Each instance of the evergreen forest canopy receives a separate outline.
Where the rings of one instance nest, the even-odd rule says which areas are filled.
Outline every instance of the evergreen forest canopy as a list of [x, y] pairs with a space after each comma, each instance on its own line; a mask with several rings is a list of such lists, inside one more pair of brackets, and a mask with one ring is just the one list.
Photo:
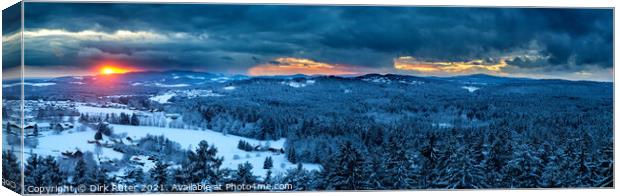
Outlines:
[[[162, 185], [157, 191], [187, 191], [174, 189], [174, 184], [200, 183], [277, 183], [292, 184], [293, 190], [389, 190], [414, 189], [543, 188], [574, 187], [613, 187], [613, 106], [612, 83], [556, 80], [538, 80], [477, 75], [442, 78], [371, 74], [357, 77], [315, 76], [257, 77], [232, 79], [224, 83], [209, 83], [189, 86], [182, 89], [209, 89], [223, 96], [195, 97], [173, 96], [166, 104], [150, 100], [148, 96], [116, 96], [105, 100], [141, 109], [151, 109], [181, 114], [183, 121], [187, 126], [263, 140], [287, 138], [284, 152], [291, 163], [314, 163], [322, 165], [320, 170], [307, 170], [301, 165], [280, 175], [254, 176], [251, 164], [240, 164], [236, 170], [221, 168], [221, 158], [218, 149], [209, 145], [209, 137], [194, 149], [184, 149], [164, 136], [151, 136], [140, 140], [145, 144], [139, 149], [123, 149], [127, 151], [166, 151], [157, 159], [157, 164], [151, 171], [131, 171], [121, 182]], [[25, 163], [25, 184], [39, 185], [119, 182], [104, 165], [98, 162], [91, 155], [77, 161], [69, 162], [33, 154]], [[120, 84], [149, 79], [149, 74], [167, 77], [170, 73], [139, 73], [115, 86], [80, 93], [70, 86], [61, 86], [75, 91], [56, 91], [43, 87], [26, 89], [29, 99], [47, 99], [95, 102], [101, 95], [158, 93], [167, 92], [167, 88], [145, 87], [130, 87]], [[18, 165], [15, 153], [6, 150], [3, 154], [5, 170], [15, 170]], [[129, 114], [115, 124], [139, 125]], [[103, 120], [81, 114], [80, 121], [95, 124]], [[254, 150], [246, 141], [239, 141], [238, 148], [248, 151]], [[273, 167], [272, 159], [265, 158], [265, 168]], [[67, 78], [58, 78], [53, 81], [68, 83]], [[8, 178], [15, 177], [7, 173]]]

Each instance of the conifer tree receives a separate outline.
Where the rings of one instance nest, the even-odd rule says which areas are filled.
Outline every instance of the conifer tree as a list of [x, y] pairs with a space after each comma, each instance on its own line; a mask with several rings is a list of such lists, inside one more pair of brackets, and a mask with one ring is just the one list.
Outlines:
[[263, 168], [264, 169], [268, 169], [268, 170], [272, 168], [273, 168], [273, 161], [271, 157], [272, 156], [270, 156], [266, 157], [266, 158], [263, 165], [264, 165]]
[[387, 155], [386, 154], [387, 159], [385, 164], [386, 174], [386, 180], [385, 184], [390, 186], [387, 188], [394, 189], [409, 189], [415, 186], [414, 176], [415, 174], [412, 167], [411, 161], [407, 154], [406, 150], [403, 145], [405, 141], [401, 137], [395, 136], [391, 136], [388, 142], [388, 145], [386, 149]]
[[188, 162], [185, 164], [183, 169], [188, 171], [189, 175], [187, 176], [188, 182], [197, 183], [205, 181], [211, 183], [215, 183], [219, 181], [220, 177], [219, 172], [223, 161], [223, 157], [216, 157], [217, 153], [217, 149], [214, 145], [209, 146], [207, 142], [203, 140], [199, 143], [198, 147], [195, 152], [189, 151], [188, 154]]
[[8, 188], [17, 192], [21, 192], [21, 171], [19, 163], [18, 165], [17, 156], [10, 150], [8, 151], [3, 151], [2, 156], [2, 177], [9, 182], [16, 186], [12, 187], [7, 185]]
[[138, 117], [134, 112], [131, 116], [130, 123], [131, 125], [138, 126], [140, 125], [140, 122]]
[[94, 139], [97, 140], [102, 140], [103, 138], [102, 133], [99, 131], [97, 131], [94, 136]]
[[271, 184], [272, 182], [272, 172], [269, 168], [269, 170], [267, 170], [265, 177], [263, 181], [263, 183], [267, 184]]
[[256, 182], [256, 178], [252, 173], [253, 166], [248, 162], [243, 163], [245, 164], [239, 164], [238, 167], [237, 171], [233, 177], [233, 181], [238, 184], [251, 184]]
[[304, 169], [302, 164], [298, 163], [296, 168], [288, 170], [286, 175], [284, 179], [284, 183], [289, 184], [291, 184], [295, 191], [309, 190], [310, 186], [310, 177], [308, 171]]
[[154, 168], [150, 170], [150, 174], [159, 189], [158, 192], [163, 192], [167, 191], [168, 187], [167, 188], [168, 182], [168, 170], [169, 164], [165, 163], [161, 161], [157, 161]]
[[[96, 166], [93, 170], [90, 176], [90, 179], [92, 179], [92, 185], [95, 185], [100, 187], [104, 187], [111, 184], [114, 181], [108, 175], [108, 170], [101, 166]], [[102, 188], [98, 189], [97, 189], [93, 192], [98, 193], [105, 193], [106, 190]]]
[[291, 163], [296, 164], [297, 162], [297, 158], [296, 151], [294, 145], [290, 144], [289, 144], [290, 146], [288, 150], [287, 151], [287, 157], [288, 159]]
[[7, 122], [6, 125], [6, 131], [8, 134], [12, 134], [12, 130], [11, 126], [9, 122]]
[[443, 171], [440, 180], [446, 183], [446, 188], [455, 189], [476, 189], [488, 187], [485, 176], [484, 168], [475, 158], [479, 152], [477, 152], [470, 146], [459, 144], [455, 151], [449, 155], [446, 167]]
[[33, 130], [33, 135], [35, 136], [39, 136], [39, 131], [38, 124], [35, 124]]
[[92, 179], [90, 177], [87, 165], [85, 161], [81, 158], [77, 161], [75, 168], [72, 180], [74, 186], [78, 186], [83, 185], [87, 186], [92, 183]]
[[132, 180], [132, 182], [136, 184], [140, 184], [144, 182], [144, 175], [145, 175], [143, 170], [141, 167], [137, 167], [137, 168], [131, 170], [127, 172], [126, 177], [128, 180]]
[[357, 190], [364, 189], [367, 185], [365, 169], [364, 170], [365, 161], [362, 155], [353, 145], [351, 141], [345, 141], [340, 147], [339, 151], [327, 161], [322, 175], [326, 184], [327, 184], [326, 189], [345, 190]]
[[386, 188], [384, 184], [388, 174], [386, 171], [386, 166], [383, 154], [380, 152], [384, 152], [384, 150], [376, 150], [379, 152], [372, 152], [368, 158], [366, 165], [369, 165], [366, 168], [366, 172], [368, 175], [367, 180], [368, 178], [368, 185], [370, 189], [377, 190], [385, 190]]
[[60, 170], [60, 168], [54, 157], [50, 156], [47, 156], [47, 157], [41, 160], [43, 165], [45, 169], [45, 173], [41, 177], [43, 181], [46, 185], [47, 187], [62, 186], [65, 178], [65, 176]]
[[33, 154], [27, 159], [24, 172], [24, 186], [42, 187], [46, 184], [43, 180], [43, 178], [41, 178], [44, 174], [46, 172], [43, 164], [42, 163], [41, 157], [35, 154]]

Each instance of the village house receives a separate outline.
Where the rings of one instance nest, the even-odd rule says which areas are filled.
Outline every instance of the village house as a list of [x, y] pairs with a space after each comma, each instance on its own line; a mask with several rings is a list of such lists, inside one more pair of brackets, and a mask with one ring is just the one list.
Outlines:
[[53, 125], [53, 129], [57, 131], [62, 131], [66, 130], [71, 129], [74, 127], [73, 123], [67, 122], [59, 122], [61, 123], [56, 123]]
[[174, 120], [179, 119], [177, 118], [181, 117], [181, 115], [176, 113], [169, 113], [165, 114], [165, 117], [169, 119]]

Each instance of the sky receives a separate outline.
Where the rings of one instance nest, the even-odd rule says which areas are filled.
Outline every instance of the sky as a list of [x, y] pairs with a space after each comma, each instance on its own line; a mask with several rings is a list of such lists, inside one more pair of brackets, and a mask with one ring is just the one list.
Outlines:
[[[190, 70], [229, 74], [264, 75], [287, 75], [296, 74], [319, 75], [359, 75], [369, 73], [389, 73], [428, 76], [449, 76], [482, 73], [502, 76], [607, 81], [613, 80], [613, 11], [609, 9], [494, 8], [424, 7], [312, 6], [257, 5], [134, 4], [25, 3], [25, 62], [27, 75], [42, 77], [95, 74], [103, 66], [119, 67], [128, 71]], [[3, 34], [3, 40], [11, 40], [11, 34]]]
[[18, 35], [21, 28], [21, 9], [18, 3], [3, 10], [2, 11], [2, 36], [3, 34], [2, 43], [2, 64], [3, 70], [2, 75], [3, 79], [11, 79], [18, 78], [21, 74], [18, 69], [21, 64], [21, 45], [20, 40], [14, 35]]

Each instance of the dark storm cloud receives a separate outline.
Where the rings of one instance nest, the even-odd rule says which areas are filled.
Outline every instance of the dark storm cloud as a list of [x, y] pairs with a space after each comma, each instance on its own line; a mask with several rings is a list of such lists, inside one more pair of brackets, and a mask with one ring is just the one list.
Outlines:
[[[434, 60], [447, 61], [463, 61], [488, 57], [523, 50], [528, 50], [531, 43], [536, 41], [541, 47], [541, 54], [550, 57], [546, 65], [566, 64], [573, 55], [578, 63], [588, 63], [597, 64], [603, 67], [611, 67], [612, 43], [612, 14], [610, 10], [568, 10], [546, 9], [444, 8], [408, 8], [393, 10], [389, 8], [380, 8], [371, 10], [363, 7], [358, 7], [345, 10], [341, 17], [352, 23], [329, 31], [322, 39], [323, 44], [333, 47], [342, 47], [355, 48], [364, 47], [383, 52], [396, 52]], [[387, 16], [388, 20], [369, 13], [383, 13], [382, 16]]]
[[2, 58], [2, 66], [3, 70], [6, 70], [18, 67], [21, 63], [21, 45], [19, 39], [19, 31], [21, 28], [21, 4], [17, 3], [2, 11], [2, 37], [3, 35], [2, 46], [3, 51]]
[[[376, 68], [391, 67], [393, 59], [403, 56], [412, 56], [419, 60], [464, 62], [478, 60], [492, 64], [505, 57], [508, 64], [525, 69], [547, 67], [557, 70], [573, 70], [583, 64], [590, 68], [612, 68], [613, 44], [612, 9], [539, 9], [481, 8], [367, 7], [236, 5], [98, 4], [26, 3], [26, 29], [34, 31], [40, 29], [57, 29], [69, 32], [78, 32], [88, 30], [112, 34], [120, 30], [135, 32], [149, 32], [165, 36], [169, 41], [157, 42], [146, 39], [129, 43], [117, 40], [84, 40], [72, 42], [57, 41], [54, 52], [39, 48], [25, 48], [34, 52], [28, 54], [27, 63], [34, 65], [77, 65], [96, 62], [104, 58], [116, 58], [140, 65], [156, 68], [168, 68], [172, 65], [182, 68], [214, 70], [231, 70], [242, 71], [259, 63], [266, 63], [278, 57], [292, 57], [313, 59], [322, 62]], [[85, 50], [92, 52], [87, 56]]]
[[3, 17], [2, 22], [2, 29], [3, 35], [5, 35], [13, 33], [20, 30], [21, 26], [21, 4], [18, 3], [11, 6], [4, 10], [2, 10]]

